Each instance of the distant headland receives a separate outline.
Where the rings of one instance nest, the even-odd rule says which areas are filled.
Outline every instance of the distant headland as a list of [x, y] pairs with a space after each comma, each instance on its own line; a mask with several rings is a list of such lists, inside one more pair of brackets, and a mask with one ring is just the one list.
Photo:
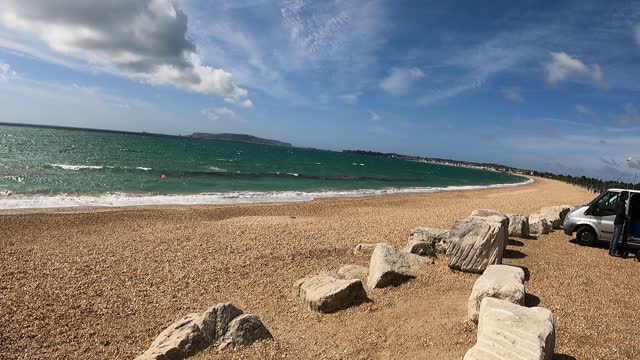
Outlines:
[[56, 129], [78, 131], [83, 131], [103, 133], [122, 134], [130, 135], [163, 137], [200, 139], [211, 140], [237, 142], [276, 146], [292, 147], [292, 144], [279, 141], [261, 138], [250, 135], [226, 133], [216, 134], [196, 132], [190, 135], [173, 135], [157, 133], [124, 131], [103, 129], [86, 128], [35, 124], [13, 123], [4, 122], [0, 122], [0, 125], [9, 126], [27, 127]]

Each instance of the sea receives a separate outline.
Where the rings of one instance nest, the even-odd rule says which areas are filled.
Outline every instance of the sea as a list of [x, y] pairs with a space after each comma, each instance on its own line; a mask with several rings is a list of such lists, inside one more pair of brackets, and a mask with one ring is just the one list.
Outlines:
[[158, 205], [219, 204], [266, 202], [306, 201], [320, 198], [369, 196], [386, 194], [446, 191], [517, 185], [528, 180], [511, 174], [332, 151], [293, 147], [284, 147], [234, 142], [138, 134], [110, 133], [86, 130], [11, 126], [0, 125], [0, 209]]

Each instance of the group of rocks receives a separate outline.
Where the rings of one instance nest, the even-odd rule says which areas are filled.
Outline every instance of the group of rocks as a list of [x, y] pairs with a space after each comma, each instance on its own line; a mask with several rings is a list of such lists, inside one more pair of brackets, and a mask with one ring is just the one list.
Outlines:
[[258, 317], [252, 314], [243, 314], [242, 310], [229, 303], [222, 303], [212, 307], [201, 313], [195, 313], [189, 314], [170, 325], [154, 340], [149, 348], [135, 360], [176, 360], [188, 357], [214, 344], [218, 344], [220, 350], [249, 345], [260, 339], [268, 339], [272, 337], [270, 333]]
[[538, 212], [529, 216], [517, 214], [504, 214], [494, 210], [476, 210], [467, 218], [456, 222], [450, 230], [421, 227], [411, 230], [405, 249], [397, 249], [386, 243], [357, 245], [353, 252], [371, 254], [369, 267], [347, 265], [334, 272], [325, 272], [298, 280], [293, 286], [294, 292], [310, 310], [322, 313], [330, 313], [369, 301], [364, 284], [371, 289], [398, 285], [417, 276], [418, 270], [426, 265], [432, 264], [437, 256], [445, 254], [450, 269], [482, 274], [475, 283], [468, 304], [468, 315], [470, 320], [478, 324], [477, 344], [466, 353], [464, 360], [501, 359], [552, 359], [555, 342], [554, 317], [549, 310], [537, 307], [525, 308], [525, 272], [520, 268], [501, 264], [510, 236], [528, 238], [533, 234], [545, 234], [561, 226], [570, 206], [544, 207]]

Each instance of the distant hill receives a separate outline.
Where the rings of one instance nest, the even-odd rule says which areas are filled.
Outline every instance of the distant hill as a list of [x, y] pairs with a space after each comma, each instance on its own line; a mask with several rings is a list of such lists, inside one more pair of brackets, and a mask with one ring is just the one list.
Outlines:
[[189, 137], [199, 139], [206, 139], [215, 140], [230, 141], [248, 143], [268, 145], [290, 147], [292, 146], [292, 144], [273, 140], [256, 137], [251, 135], [241, 134], [236, 134], [224, 133], [220, 134], [200, 133], [196, 132], [198, 133], [194, 133]]

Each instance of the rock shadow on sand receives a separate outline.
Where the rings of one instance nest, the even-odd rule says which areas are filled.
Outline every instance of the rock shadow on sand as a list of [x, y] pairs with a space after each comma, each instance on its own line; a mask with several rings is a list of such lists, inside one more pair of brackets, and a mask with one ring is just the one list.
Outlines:
[[508, 244], [510, 246], [522, 247], [524, 246], [524, 242], [517, 240], [513, 239], [509, 239]]
[[514, 259], [521, 259], [526, 257], [528, 256], [520, 251], [511, 249], [506, 249], [503, 254], [503, 258]]

